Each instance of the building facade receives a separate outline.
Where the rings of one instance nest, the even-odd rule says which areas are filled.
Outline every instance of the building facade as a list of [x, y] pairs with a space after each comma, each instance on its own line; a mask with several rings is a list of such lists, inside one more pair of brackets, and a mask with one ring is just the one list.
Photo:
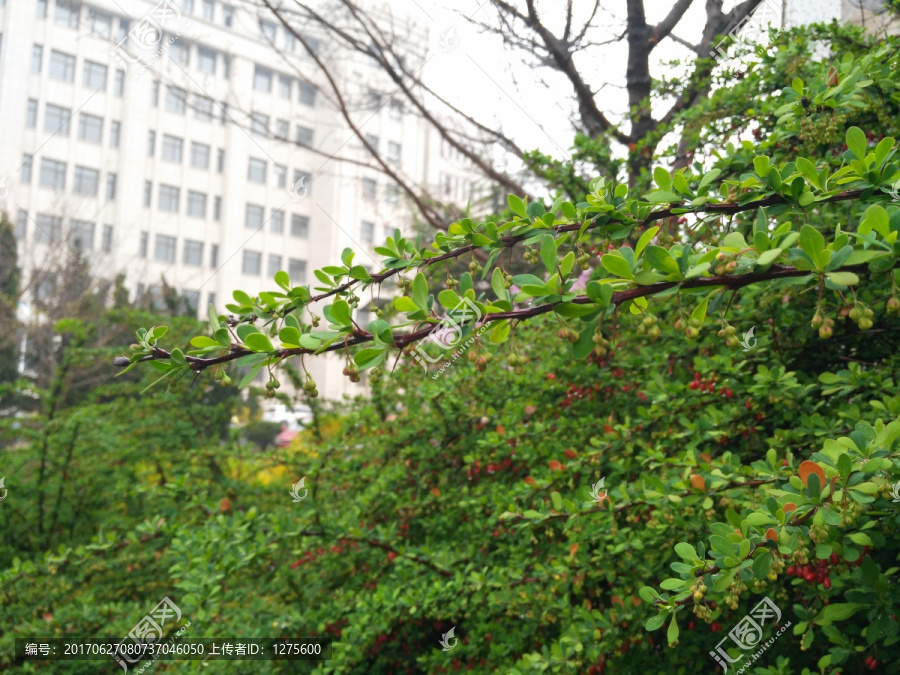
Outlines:
[[[161, 277], [182, 296], [185, 309], [205, 318], [210, 302], [221, 314], [237, 288], [252, 294], [273, 289], [275, 272], [285, 270], [295, 284], [314, 283], [313, 269], [338, 262], [343, 248], [356, 250], [356, 262], [376, 271], [381, 265], [371, 248], [397, 227], [408, 232], [412, 213], [398, 186], [370, 167], [371, 155], [351, 131], [313, 58], [289, 31], [243, 6], [212, 0], [169, 1], [103, 0], [72, 4], [63, 0], [7, 0], [0, 4], [0, 116], [7, 132], [0, 134], [0, 193], [19, 240], [19, 259], [33, 298], [51, 289], [55, 279], [45, 272], [49, 258], [77, 247], [87, 255], [100, 287], [108, 288], [118, 272], [124, 272], [132, 297], [161, 301]], [[406, 111], [389, 80], [367, 56], [338, 52], [321, 36], [303, 35], [332, 71], [368, 142], [377, 147], [400, 175], [465, 204], [472, 174], [448, 152], [419, 116]], [[359, 391], [344, 378], [337, 358], [315, 358], [307, 364], [325, 397]], [[409, 32], [422, 38], [410, 41], [408, 58], [424, 62], [429, 36], [410, 21]], [[28, 293], [23, 301], [26, 316], [30, 307]], [[339, 154], [360, 163], [332, 159]]]

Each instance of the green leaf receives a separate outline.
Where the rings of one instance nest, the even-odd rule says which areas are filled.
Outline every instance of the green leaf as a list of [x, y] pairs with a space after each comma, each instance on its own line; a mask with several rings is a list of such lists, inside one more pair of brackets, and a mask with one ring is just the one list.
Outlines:
[[555, 311], [561, 316], [568, 318], [578, 318], [595, 313], [600, 309], [597, 305], [591, 304], [559, 303], [555, 308]]
[[667, 636], [668, 644], [672, 645], [677, 639], [679, 635], [679, 629], [676, 620], [676, 615], [674, 611], [672, 614], [672, 618], [667, 631]]
[[633, 280], [634, 276], [628, 263], [621, 255], [616, 252], [610, 252], [602, 256], [600, 260], [601, 264], [607, 271], [615, 276], [627, 279]]
[[273, 352], [275, 349], [268, 337], [262, 333], [255, 333], [247, 336], [244, 340], [245, 345], [254, 352]]
[[201, 349], [211, 347], [222, 347], [217, 341], [210, 338], [206, 336], [196, 336], [190, 340], [190, 344]]
[[645, 247], [647, 246], [659, 230], [659, 226], [653, 226], [642, 234], [635, 248], [635, 255], [636, 257], [640, 256]]
[[648, 603], [652, 603], [656, 599], [660, 599], [660, 594], [653, 588], [648, 586], [644, 586], [639, 589], [639, 595], [644, 601]]
[[646, 200], [654, 204], [680, 202], [684, 200], [679, 196], [678, 195], [668, 191], [659, 190], [648, 193], [645, 197]]
[[707, 297], [693, 310], [690, 316], [693, 319], [700, 321], [701, 325], [704, 321], [707, 313], [709, 298]]
[[667, 619], [667, 614], [663, 613], [664, 614], [658, 614], [649, 618], [645, 624], [645, 629], [649, 631], [653, 631], [658, 630], [665, 622], [666, 617]]
[[816, 229], [809, 225], [803, 225], [800, 232], [800, 246], [803, 251], [813, 262], [820, 272], [824, 267], [825, 263], [823, 259], [825, 252], [825, 240], [821, 233]]
[[823, 608], [819, 615], [817, 623], [827, 625], [835, 621], [840, 621], [845, 620], [852, 616], [857, 612], [868, 606], [860, 603], [833, 603]]
[[491, 280], [491, 286], [493, 291], [498, 298], [502, 300], [509, 300], [509, 295], [508, 291], [505, 285], [505, 280], [502, 272], [499, 267], [495, 267], [492, 273]]
[[549, 234], [545, 234], [541, 241], [540, 256], [543, 264], [547, 271], [552, 274], [556, 271], [557, 255], [557, 245], [553, 236]]
[[563, 278], [568, 277], [574, 265], [575, 261], [575, 253], [570, 251], [563, 259], [560, 265], [560, 271], [562, 274]]
[[557, 511], [562, 511], [562, 498], [559, 492], [554, 491], [550, 494], [552, 505], [553, 503], [553, 508]]
[[383, 361], [387, 354], [387, 349], [380, 347], [368, 347], [357, 352], [354, 356], [354, 363], [360, 368], [365, 369], [373, 367], [377, 365]]
[[413, 300], [406, 296], [401, 296], [394, 299], [393, 304], [398, 311], [405, 312], [412, 312], [419, 311], [419, 308]]
[[438, 298], [441, 305], [447, 309], [455, 309], [461, 302], [460, 297], [453, 291], [449, 289], [444, 289], [439, 293]]
[[671, 174], [662, 167], [659, 166], [654, 168], [653, 172], [654, 180], [658, 186], [662, 191], [671, 191], [672, 186], [671, 181]]
[[417, 306], [424, 311], [428, 311], [428, 285], [424, 275], [420, 272], [416, 274], [411, 288], [413, 289], [412, 298]]
[[675, 553], [685, 560], [692, 561], [698, 558], [696, 551], [692, 545], [686, 542], [680, 542], [674, 545], [674, 549]]
[[764, 178], [768, 175], [770, 166], [770, 161], [768, 156], [756, 156], [753, 160], [754, 168], [756, 173], [759, 177]]
[[351, 325], [351, 310], [349, 304], [343, 300], [336, 300], [331, 306], [331, 315], [334, 320], [334, 323], [341, 326], [347, 326]]
[[759, 255], [757, 259], [756, 264], [761, 266], [770, 264], [776, 260], [783, 252], [781, 248], [774, 248]]
[[846, 133], [845, 141], [849, 151], [856, 156], [857, 159], [861, 161], [865, 160], [867, 143], [865, 134], [860, 128], [853, 126], [848, 129]]
[[290, 326], [284, 326], [279, 333], [279, 338], [282, 342], [290, 344], [298, 345], [300, 344], [301, 334], [299, 330]]
[[648, 245], [644, 258], [653, 268], [667, 274], [679, 272], [678, 264], [668, 250], [662, 247], [654, 245]]
[[527, 218], [527, 213], [525, 204], [523, 200], [517, 196], [510, 194], [508, 197], [508, 203], [511, 211], [516, 215], [522, 218]]
[[845, 271], [843, 272], [830, 272], [826, 274], [826, 277], [834, 283], [839, 285], [850, 286], [859, 283], [859, 277], [854, 273]]

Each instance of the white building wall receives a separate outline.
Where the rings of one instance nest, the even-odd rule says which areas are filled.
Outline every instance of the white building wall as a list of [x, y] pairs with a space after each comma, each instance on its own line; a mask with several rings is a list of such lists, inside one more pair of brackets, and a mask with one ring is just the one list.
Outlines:
[[[402, 193], [396, 204], [388, 203], [386, 177], [373, 170], [328, 158], [348, 151], [363, 161], [372, 161], [339, 114], [326, 87], [317, 93], [315, 106], [300, 103], [298, 84], [301, 78], [315, 85], [324, 85], [318, 68], [299, 43], [294, 55], [280, 56], [260, 37], [256, 16], [237, 7], [232, 27], [223, 25], [224, 3], [215, 1], [213, 21], [203, 19], [204, 0], [193, 0], [193, 12], [163, 24], [167, 32], [180, 33], [170, 51], [189, 47], [189, 64], [180, 66], [165, 55], [146, 69], [112, 54], [114, 43], [158, 4], [142, 0], [96, 0], [80, 7], [80, 26], [70, 27], [55, 21], [56, 0], [47, 1], [47, 18], [38, 17], [41, 0], [8, 0], [0, 8], [0, 115], [7, 132], [0, 134], [0, 175], [9, 191], [4, 206], [14, 223], [24, 211], [26, 234], [18, 251], [26, 274], [66, 247], [39, 243], [38, 214], [64, 217], [63, 242], [71, 219], [96, 223], [90, 255], [97, 277], [111, 282], [121, 270], [133, 295], [159, 284], [161, 274], [176, 290], [198, 292], [193, 303], [203, 318], [210, 300], [221, 313], [237, 287], [252, 295], [275, 287], [269, 267], [271, 256], [281, 256], [280, 269], [289, 270], [291, 260], [305, 262], [305, 277], [292, 280], [316, 286], [312, 270], [339, 261], [342, 248], [357, 250], [356, 262], [377, 271], [380, 258], [363, 238], [363, 222], [373, 222], [373, 243], [382, 242], [388, 229], [409, 230], [410, 213]], [[417, 115], [398, 113], [388, 105], [360, 116], [366, 133], [376, 134], [383, 152], [390, 141], [401, 146], [399, 169], [414, 182], [437, 183], [442, 172], [464, 171], [430, 152], [434, 136]], [[321, 45], [338, 77], [358, 91], [358, 104], [370, 87], [393, 93], [397, 88], [363, 59], [328, 52], [329, 44]], [[340, 374], [340, 358], [306, 360], [323, 396], [332, 397], [360, 390]], [[288, 142], [253, 134], [247, 112], [268, 114], [273, 134], [278, 120], [289, 121]], [[41, 185], [41, 162], [47, 158], [66, 163], [64, 190]], [[51, 49], [76, 57], [73, 82], [50, 77]], [[48, 103], [73, 111], [68, 135], [45, 130]], [[75, 166], [100, 170], [97, 195], [75, 194]], [[79, 118], [84, 113], [103, 118], [102, 142], [79, 140]], [[108, 66], [106, 89], [97, 92], [83, 83], [86, 60]], [[106, 39], [90, 34], [91, 8], [112, 16], [111, 33]], [[184, 115], [167, 109], [167, 87], [190, 91]], [[165, 134], [183, 140], [181, 162], [165, 161], [162, 153]], [[314, 176], [305, 198], [295, 201], [290, 193], [296, 170]], [[179, 189], [177, 214], [160, 209], [161, 185]], [[192, 142], [210, 146], [209, 169], [191, 166]], [[256, 65], [273, 70], [271, 94], [253, 88]], [[206, 217], [188, 216], [188, 194], [192, 191], [206, 195]], [[214, 100], [212, 121], [199, 120], [193, 110], [197, 94]], [[263, 205], [265, 225], [257, 230], [246, 225], [246, 204]], [[157, 259], [157, 242], [166, 236], [176, 238], [175, 261]], [[199, 69], [199, 47], [216, 50], [216, 73], [208, 74]], [[266, 162], [265, 184], [247, 180], [250, 157]], [[313, 128], [315, 152], [293, 143], [299, 126]], [[185, 263], [185, 241], [203, 242], [201, 264]], [[245, 274], [244, 252], [260, 253], [260, 274]], [[306, 237], [292, 236], [292, 216], [309, 218]], [[291, 78], [291, 100], [279, 96], [279, 73]], [[40, 72], [32, 72], [32, 50], [35, 43], [44, 47]], [[29, 98], [38, 101], [36, 125], [30, 129], [26, 118]], [[362, 178], [378, 181], [374, 200], [366, 197]], [[111, 122], [122, 123], [118, 148], [111, 145]], [[284, 212], [283, 232], [273, 232], [273, 212]], [[30, 178], [22, 173], [22, 156], [34, 155]], [[103, 229], [113, 226], [112, 246], [103, 251]], [[122, 96], [115, 92], [116, 70], [125, 70]], [[107, 178], [116, 175], [116, 195], [107, 200]], [[288, 170], [283, 187], [276, 180], [275, 164]], [[156, 132], [154, 153], [148, 156], [148, 132]], [[287, 38], [279, 25], [275, 45], [283, 47]], [[151, 203], [145, 204], [145, 182], [152, 182]], [[226, 153], [221, 172], [216, 165], [219, 150]], [[221, 200], [220, 217], [214, 217], [216, 198]], [[158, 102], [153, 99], [155, 81], [159, 82]]]

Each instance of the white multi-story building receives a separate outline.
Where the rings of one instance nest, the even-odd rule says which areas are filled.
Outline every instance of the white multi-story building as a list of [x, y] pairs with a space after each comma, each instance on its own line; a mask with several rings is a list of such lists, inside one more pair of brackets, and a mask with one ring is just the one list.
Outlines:
[[[286, 270], [294, 283], [316, 285], [312, 269], [339, 262], [344, 247], [357, 251], [356, 262], [376, 270], [380, 265], [372, 247], [396, 227], [410, 231], [411, 211], [397, 186], [372, 167], [370, 155], [348, 127], [315, 61], [290, 32], [244, 8], [214, 0], [182, 0], [177, 4], [139, 0], [98, 0], [74, 4], [61, 0], [0, 0], [0, 120], [0, 176], [8, 193], [2, 206], [16, 223], [20, 262], [28, 281], [50, 256], [75, 245], [87, 254], [99, 283], [108, 284], [122, 271], [133, 297], [159, 298], [162, 276], [202, 318], [210, 302], [222, 313], [235, 288], [253, 294], [274, 288], [274, 272]], [[321, 36], [304, 36], [327, 61], [370, 144], [376, 145], [399, 174], [447, 199], [467, 201], [471, 176], [418, 116], [405, 111], [388, 80], [366, 56], [329, 53], [333, 47]], [[341, 375], [337, 357], [306, 360], [323, 396], [332, 397], [359, 390]], [[421, 62], [426, 58], [427, 30], [421, 29], [421, 43], [410, 42], [408, 58]], [[45, 293], [54, 279], [36, 278], [31, 292]]]

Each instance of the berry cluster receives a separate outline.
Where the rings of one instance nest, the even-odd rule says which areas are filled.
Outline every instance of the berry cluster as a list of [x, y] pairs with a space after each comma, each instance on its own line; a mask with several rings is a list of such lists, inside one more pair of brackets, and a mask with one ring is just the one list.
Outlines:
[[811, 322], [811, 327], [814, 329], [818, 329], [820, 338], [825, 339], [830, 338], [833, 334], [834, 320], [829, 317], [825, 317], [818, 311], [814, 316]]
[[652, 338], [657, 338], [661, 335], [661, 331], [657, 324], [658, 318], [650, 314], [643, 319], [641, 324], [637, 329], [637, 334], [646, 334]]
[[307, 396], [311, 398], [315, 398], [318, 396], [318, 392], [317, 387], [315, 382], [311, 376], [307, 375], [307, 379], [302, 386], [303, 391], [305, 392]]
[[343, 370], [343, 375], [348, 376], [351, 382], [358, 383], [360, 380], [359, 369], [354, 363], [350, 362]]
[[[701, 379], [700, 373], [695, 371], [693, 380], [689, 385], [690, 390], [698, 390], [701, 392], [716, 393], [715, 383], [717, 379], [715, 375], [711, 375], [709, 379], [705, 381]], [[718, 390], [719, 394], [728, 398], [732, 398], [734, 394], [730, 388], [720, 386]], [[749, 410], [749, 398], [746, 404]]]
[[860, 304], [856, 304], [853, 308], [849, 310], [848, 314], [849, 318], [855, 322], [861, 330], [868, 330], [873, 327], [873, 321], [874, 313], [872, 309], [865, 307]]
[[734, 273], [737, 268], [737, 258], [739, 254], [732, 254], [721, 251], [716, 256], [717, 265], [714, 269], [715, 274], [719, 276]]
[[829, 571], [829, 561], [832, 567], [839, 563], [838, 555], [832, 554], [830, 560], [826, 559], [820, 560], [815, 564], [797, 565], [792, 565], [787, 568], [786, 573], [789, 576], [796, 576], [801, 579], [805, 580], [808, 584], [821, 584], [827, 589], [831, 589], [831, 581]]
[[476, 460], [473, 466], [466, 469], [467, 478], [471, 482], [476, 482], [480, 479], [480, 475], [484, 470], [487, 474], [492, 475], [503, 469], [509, 470], [515, 473], [519, 470], [519, 466], [513, 466], [512, 459], [516, 453], [512, 452], [509, 457], [495, 463], [491, 463], [484, 467], [481, 466], [480, 461]]

